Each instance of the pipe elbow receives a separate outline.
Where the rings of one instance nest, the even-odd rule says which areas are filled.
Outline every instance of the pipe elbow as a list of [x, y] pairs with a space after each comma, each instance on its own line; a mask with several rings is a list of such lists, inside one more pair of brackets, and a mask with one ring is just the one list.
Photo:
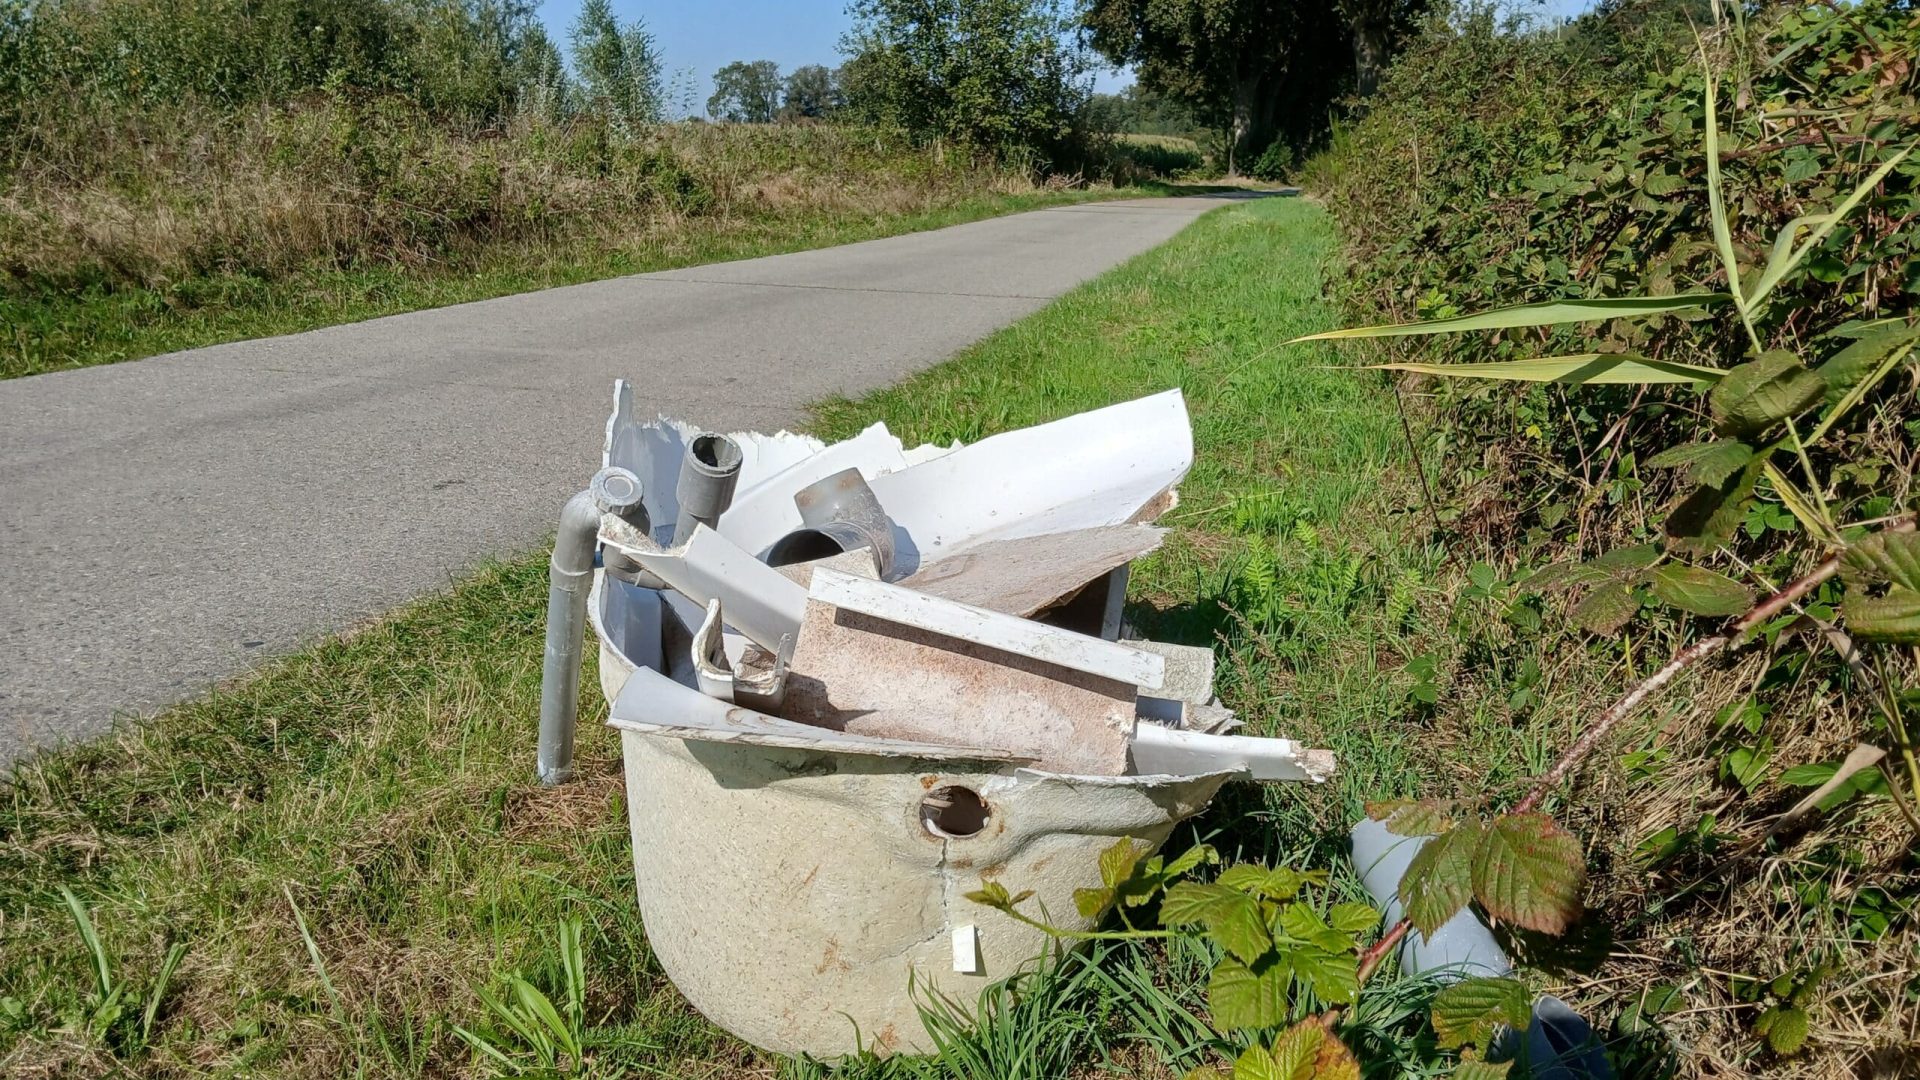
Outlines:
[[551, 560], [552, 568], [556, 571], [572, 575], [588, 573], [593, 569], [594, 554], [601, 521], [601, 511], [592, 492], [587, 490], [574, 494], [564, 506], [561, 513]]

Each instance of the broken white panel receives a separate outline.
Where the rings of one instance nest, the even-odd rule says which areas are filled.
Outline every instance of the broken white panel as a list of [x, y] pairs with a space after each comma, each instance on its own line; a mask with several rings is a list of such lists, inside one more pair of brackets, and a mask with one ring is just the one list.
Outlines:
[[853, 576], [823, 566], [815, 571], [809, 597], [822, 603], [907, 626], [1144, 688], [1157, 689], [1162, 685], [1165, 661], [1160, 655], [980, 607], [925, 594], [897, 585]]
[[719, 517], [718, 531], [745, 551], [761, 556], [779, 539], [804, 526], [793, 496], [808, 486], [848, 468], [855, 468], [870, 482], [879, 475], [908, 467], [900, 441], [882, 424], [874, 424], [851, 439], [830, 445], [751, 486], [740, 485], [729, 508]]
[[724, 604], [728, 625], [769, 651], [780, 652], [782, 639], [796, 635], [806, 607], [807, 590], [748, 554], [705, 525], [699, 525], [684, 547], [662, 551], [618, 544], [603, 531], [603, 539], [684, 596], [702, 606], [718, 599]]
[[1140, 775], [1190, 775], [1228, 771], [1257, 781], [1294, 781], [1323, 782], [1334, 773], [1336, 762], [1331, 751], [1305, 748], [1293, 740], [1212, 734], [1193, 731], [1178, 731], [1152, 723], [1137, 726], [1132, 747], [1133, 771]]
[[704, 742], [731, 743], [832, 753], [947, 761], [1025, 763], [1028, 759], [1016, 754], [982, 748], [880, 738], [812, 727], [719, 701], [645, 667], [634, 671], [610, 706], [608, 726], [643, 734]]
[[954, 927], [952, 934], [952, 947], [953, 969], [958, 974], [977, 975], [985, 973], [980, 950], [978, 928], [973, 923]]
[[1173, 391], [994, 436], [908, 468], [873, 479], [870, 486], [897, 527], [898, 564], [909, 571], [986, 542], [1149, 519], [1170, 504], [1170, 492], [1191, 467], [1193, 453], [1190, 425], [1182, 394]]
[[1161, 545], [1167, 530], [1144, 524], [1121, 524], [988, 542], [949, 555], [935, 562], [923, 562], [918, 570], [898, 584], [924, 593], [1017, 616], [1029, 616], [1043, 610], [1117, 568], [1154, 551]]
[[[603, 466], [620, 466], [634, 472], [642, 481], [643, 501], [656, 540], [668, 541], [679, 510], [675, 484], [690, 441], [702, 430], [661, 416], [643, 421], [635, 415], [632, 385], [625, 380], [616, 380], [614, 408], [607, 423], [603, 452]], [[783, 431], [771, 435], [755, 432], [728, 433], [743, 455], [736, 491], [755, 485], [820, 452], [826, 445], [816, 438]]]
[[1033, 760], [1038, 768], [1069, 774], [1114, 775], [1126, 772], [1129, 746], [1137, 719], [1137, 681], [1159, 679], [1159, 657], [1065, 630], [821, 568], [815, 571], [811, 596], [795, 648], [782, 714], [805, 723], [881, 737], [974, 745], [1008, 751]]

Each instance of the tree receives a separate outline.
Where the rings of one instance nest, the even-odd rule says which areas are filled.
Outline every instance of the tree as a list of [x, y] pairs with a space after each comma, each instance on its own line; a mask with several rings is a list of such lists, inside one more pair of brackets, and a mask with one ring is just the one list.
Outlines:
[[569, 33], [572, 54], [587, 106], [611, 118], [618, 126], [630, 130], [658, 121], [663, 99], [660, 61], [650, 34], [638, 19], [623, 27], [613, 13], [607, 0], [586, 0]]
[[[1132, 65], [1142, 86], [1190, 105], [1201, 121], [1227, 135], [1230, 170], [1236, 157], [1260, 152], [1280, 134], [1288, 89], [1299, 81], [1300, 69], [1326, 68], [1325, 54], [1348, 52], [1339, 21], [1324, 0], [1093, 0], [1083, 9], [1082, 22], [1092, 46], [1117, 65]], [[1320, 89], [1329, 103], [1334, 98], [1342, 79], [1337, 69]]]
[[1321, 133], [1334, 104], [1348, 88], [1371, 94], [1393, 45], [1427, 6], [1427, 0], [1089, 0], [1082, 12], [1082, 25], [1093, 47], [1115, 64], [1134, 67], [1142, 87], [1189, 105], [1200, 120], [1228, 136], [1230, 158], [1258, 153], [1278, 137], [1299, 149]]
[[821, 118], [831, 114], [841, 103], [841, 92], [835, 72], [822, 65], [815, 64], [798, 67], [787, 77], [784, 89], [784, 114], [789, 117]]
[[1087, 57], [1068, 37], [1069, 24], [1052, 0], [857, 0], [850, 9], [857, 26], [842, 40], [842, 49], [852, 57], [843, 69], [848, 110], [870, 121], [899, 126], [921, 138], [936, 138], [995, 153], [1032, 151], [1052, 157], [1065, 150], [1076, 130], [1076, 120], [1090, 92]]
[[736, 61], [726, 65], [713, 75], [715, 91], [707, 100], [707, 113], [715, 119], [732, 122], [769, 123], [774, 120], [780, 105], [782, 85], [777, 65], [768, 59], [750, 62]]

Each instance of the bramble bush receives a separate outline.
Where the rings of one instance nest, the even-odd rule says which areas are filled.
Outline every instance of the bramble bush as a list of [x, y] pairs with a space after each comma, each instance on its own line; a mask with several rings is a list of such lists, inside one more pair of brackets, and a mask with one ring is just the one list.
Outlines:
[[1607, 710], [1565, 717], [1563, 754], [1526, 792], [1458, 792], [1376, 808], [1441, 837], [1402, 889], [1412, 915], [1436, 893], [1452, 908], [1474, 890], [1472, 863], [1447, 845], [1549, 805], [1586, 843], [1594, 879], [1586, 899], [1618, 933], [1610, 975], [1635, 993], [1588, 1000], [1622, 1039], [1664, 1029], [1688, 1057], [1826, 1075], [1899, 1059], [1916, 989], [1910, 973], [1920, 895], [1920, 773], [1912, 733], [1920, 702], [1913, 645], [1920, 640], [1920, 543], [1912, 532], [1920, 441], [1914, 303], [1920, 292], [1919, 15], [1902, 3], [1743, 11], [1695, 36], [1683, 6], [1611, 3], [1570, 27], [1542, 32], [1477, 9], [1440, 14], [1390, 71], [1366, 118], [1344, 129], [1307, 172], [1344, 227], [1352, 270], [1339, 297], [1359, 319], [1391, 322], [1326, 336], [1364, 338], [1425, 402], [1423, 462], [1440, 464], [1439, 538], [1487, 560], [1485, 591], [1520, 610], [1567, 595], [1566, 618], [1514, 619], [1500, 641], [1455, 642], [1453, 649], [1539, 664], [1549, 680], [1589, 685]]

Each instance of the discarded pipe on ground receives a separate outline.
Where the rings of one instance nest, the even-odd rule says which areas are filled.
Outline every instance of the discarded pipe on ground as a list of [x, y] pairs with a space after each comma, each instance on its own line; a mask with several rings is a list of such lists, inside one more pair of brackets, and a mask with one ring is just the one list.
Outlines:
[[895, 563], [893, 524], [858, 468], [849, 468], [825, 477], [795, 493], [794, 500], [804, 526], [782, 537], [768, 550], [766, 562], [773, 567], [787, 566], [864, 549], [872, 551], [880, 580], [890, 579]]
[[675, 489], [679, 510], [671, 543], [677, 546], [690, 539], [696, 525], [704, 524], [712, 528], [731, 503], [743, 461], [742, 451], [732, 439], [720, 434], [702, 433], [692, 440], [682, 461]]
[[592, 586], [597, 538], [603, 514], [611, 514], [638, 525], [644, 532], [646, 519], [640, 479], [628, 470], [612, 466], [597, 473], [586, 490], [573, 495], [563, 508], [550, 561], [550, 587], [544, 655], [537, 769], [542, 785], [555, 786], [571, 779], [577, 706], [588, 598]]
[[[1506, 1028], [1490, 1049], [1495, 1059], [1518, 1061], [1515, 1073], [1539, 1080], [1612, 1080], [1614, 1074], [1588, 1023], [1557, 997], [1542, 994], [1534, 1003], [1531, 1021], [1524, 1032]], [[1469, 906], [1462, 909], [1430, 936], [1412, 928], [1401, 947], [1401, 968], [1411, 975], [1428, 974], [1448, 983], [1471, 977], [1501, 977], [1512, 973], [1512, 963], [1493, 935]], [[1364, 887], [1390, 926], [1403, 916], [1397, 888], [1410, 862], [1432, 837], [1409, 837], [1392, 834], [1382, 822], [1364, 818], [1351, 832], [1353, 862]]]

